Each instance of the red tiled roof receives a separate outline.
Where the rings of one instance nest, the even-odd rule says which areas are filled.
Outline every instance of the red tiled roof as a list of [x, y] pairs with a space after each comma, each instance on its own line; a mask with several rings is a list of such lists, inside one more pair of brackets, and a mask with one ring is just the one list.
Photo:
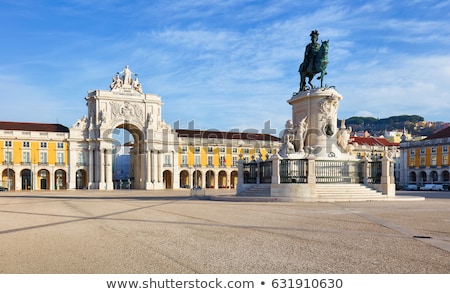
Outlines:
[[443, 138], [449, 138], [450, 136], [450, 127], [445, 128], [429, 136], [425, 139], [424, 140], [438, 139]]
[[399, 146], [399, 143], [393, 143], [384, 138], [368, 137], [359, 137], [355, 136], [350, 138], [350, 143], [356, 142], [357, 143], [360, 145], [377, 146]]
[[177, 129], [176, 131], [179, 135], [179, 137], [199, 138], [210, 139], [225, 139], [248, 140], [257, 140], [276, 141], [280, 141], [279, 138], [268, 134], [250, 133], [229, 132], [225, 132], [208, 130], [205, 131], [201, 130]]
[[69, 130], [66, 126], [59, 124], [38, 123], [20, 122], [12, 122], [0, 121], [0, 129], [5, 130], [13, 130], [30, 131], [53, 132], [64, 132], [68, 134]]

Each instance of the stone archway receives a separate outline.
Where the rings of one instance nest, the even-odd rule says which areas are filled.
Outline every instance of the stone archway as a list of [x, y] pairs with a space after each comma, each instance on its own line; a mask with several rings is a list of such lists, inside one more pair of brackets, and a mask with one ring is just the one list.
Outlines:
[[37, 189], [43, 190], [47, 190], [50, 189], [51, 182], [50, 181], [50, 173], [48, 170], [44, 169], [40, 169], [37, 174], [37, 184], [36, 182]]
[[230, 183], [230, 188], [232, 188], [232, 189], [237, 187], [238, 179], [238, 173], [237, 171], [233, 171], [231, 172]]
[[[126, 180], [130, 182], [130, 187], [134, 189], [146, 189], [146, 177], [148, 172], [147, 157], [150, 156], [146, 150], [146, 146], [145, 141], [144, 134], [140, 127], [131, 123], [125, 122], [117, 125], [114, 129], [122, 129], [127, 131], [132, 135], [133, 140], [128, 142], [122, 142], [125, 146], [122, 148], [127, 148], [126, 154], [127, 152], [129, 155], [129, 159], [128, 176]], [[114, 166], [118, 162], [114, 159], [112, 159], [112, 165]], [[116, 158], [118, 154], [111, 154]], [[110, 179], [114, 179], [112, 173]], [[115, 172], [112, 168], [111, 171], [113, 173]], [[117, 148], [117, 144], [113, 143]], [[108, 178], [108, 175], [105, 176]], [[113, 151], [110, 153], [114, 153]]]
[[59, 169], [55, 171], [54, 180], [55, 189], [58, 190], [62, 190], [67, 188], [67, 173], [66, 171], [62, 169]]
[[417, 177], [415, 172], [410, 172], [409, 175], [409, 183], [416, 184], [417, 182]]
[[81, 169], [78, 169], [76, 173], [76, 189], [86, 189], [87, 185], [87, 174], [85, 170]]
[[15, 189], [15, 172], [13, 169], [9, 168], [6, 169], [2, 171], [2, 180], [0, 184], [0, 186], [2, 186], [6, 188], [10, 191], [16, 190]]
[[215, 176], [214, 171], [210, 170], [206, 172], [206, 188], [215, 188]]
[[[85, 98], [88, 109], [88, 115], [78, 120], [70, 129], [70, 137], [76, 147], [70, 149], [70, 167], [84, 167], [87, 172], [87, 186], [91, 189], [114, 190], [113, 172], [114, 142], [112, 134], [116, 128], [126, 129], [132, 134], [134, 141], [130, 155], [130, 174], [128, 187], [138, 189], [166, 189], [166, 184], [163, 173], [163, 161], [172, 162], [174, 170], [172, 176], [176, 174], [176, 181], [178, 181], [178, 171], [175, 170], [178, 159], [175, 155], [177, 153], [176, 146], [177, 135], [168, 124], [163, 121], [161, 117], [163, 103], [160, 97], [154, 94], [145, 94], [136, 75], [126, 66], [123, 71], [114, 75], [109, 90], [99, 90], [89, 91]], [[76, 168], [70, 170], [69, 183], [71, 190], [76, 188]], [[75, 161], [80, 158], [84, 160]]]
[[427, 183], [427, 173], [425, 171], [421, 171], [419, 175], [419, 182], [421, 185]]
[[166, 189], [171, 189], [173, 188], [172, 179], [172, 172], [169, 170], [165, 170], [163, 173], [163, 177]]
[[435, 171], [431, 171], [430, 174], [430, 182], [433, 183], [437, 182], [439, 181], [438, 177], [438, 173]]
[[446, 170], [442, 172], [442, 180], [444, 183], [448, 183], [450, 180], [450, 175], [449, 171]]
[[179, 180], [180, 178], [180, 182], [179, 184], [180, 188], [190, 188], [189, 179], [189, 172], [186, 170], [182, 170], [180, 173]]
[[225, 170], [224, 172], [223, 170], [219, 172], [218, 177], [218, 188], [228, 188], [227, 178], [227, 174]]
[[196, 170], [193, 172], [192, 181], [192, 187], [195, 188], [201, 188], [203, 187], [202, 178], [202, 172], [198, 170]]
[[33, 188], [31, 169], [23, 169], [20, 174], [21, 178], [21, 184], [22, 190], [32, 190]]

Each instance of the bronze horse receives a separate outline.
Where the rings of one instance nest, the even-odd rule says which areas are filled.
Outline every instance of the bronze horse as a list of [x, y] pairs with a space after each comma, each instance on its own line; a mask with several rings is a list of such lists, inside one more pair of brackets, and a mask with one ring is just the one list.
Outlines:
[[316, 79], [320, 79], [321, 83], [321, 87], [323, 87], [323, 77], [327, 74], [326, 69], [328, 62], [328, 56], [329, 40], [323, 41], [317, 54], [314, 60], [314, 64], [312, 68], [312, 71], [308, 71], [305, 61], [301, 64], [299, 68], [300, 78], [300, 87], [299, 91], [303, 91], [307, 90], [306, 83], [306, 76], [309, 80], [308, 83], [312, 89], [314, 87], [311, 81], [316, 74], [320, 73], [320, 76]]

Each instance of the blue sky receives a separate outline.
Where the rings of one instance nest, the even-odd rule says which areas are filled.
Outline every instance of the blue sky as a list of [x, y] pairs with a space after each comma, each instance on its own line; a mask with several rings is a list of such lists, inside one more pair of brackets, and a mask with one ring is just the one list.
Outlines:
[[299, 80], [298, 71], [311, 30], [316, 29], [320, 32], [319, 40], [330, 40], [329, 61], [325, 83], [335, 87], [343, 96], [338, 115], [341, 119], [357, 115], [384, 118], [392, 115], [419, 114], [429, 121], [450, 121], [450, 1], [292, 1], [211, 1], [201, 0], [179, 1], [122, 1], [108, 0], [38, 1], [0, 0], [1, 49], [0, 60], [0, 120], [60, 123], [69, 126], [88, 112], [84, 99], [89, 90], [108, 89], [112, 76], [126, 65], [139, 76], [144, 92], [161, 95], [163, 103], [163, 120], [172, 125], [178, 120], [181, 128], [187, 128], [190, 121], [195, 121], [195, 128], [245, 131], [249, 129], [261, 130], [267, 120], [278, 133], [291, 116], [291, 108], [287, 101], [298, 88]]

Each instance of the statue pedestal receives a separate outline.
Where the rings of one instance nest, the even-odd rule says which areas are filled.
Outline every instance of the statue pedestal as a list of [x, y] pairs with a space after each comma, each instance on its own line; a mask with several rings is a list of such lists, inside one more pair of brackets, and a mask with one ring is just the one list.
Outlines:
[[338, 131], [337, 122], [337, 112], [340, 100], [342, 100], [342, 95], [333, 88], [316, 88], [309, 90], [300, 92], [287, 101], [292, 107], [292, 120], [295, 125], [307, 116], [308, 126], [305, 138], [305, 149], [307, 153], [312, 154], [317, 158], [329, 158], [329, 159], [346, 157], [348, 155], [343, 155], [337, 143], [337, 135]]

